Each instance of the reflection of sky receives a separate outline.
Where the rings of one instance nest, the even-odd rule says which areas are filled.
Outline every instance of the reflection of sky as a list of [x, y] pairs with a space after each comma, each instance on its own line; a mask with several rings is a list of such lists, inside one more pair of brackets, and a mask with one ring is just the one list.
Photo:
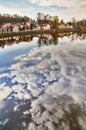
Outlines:
[[79, 36], [78, 34], [74, 34], [74, 35], [65, 36], [62, 38], [59, 37], [58, 39], [60, 44], [65, 43], [70, 43], [71, 45], [71, 42], [76, 43], [77, 42], [78, 43], [82, 43], [86, 42], [86, 34], [83, 34]]
[[[81, 44], [81, 42], [71, 42], [66, 43], [65, 39], [68, 37], [64, 37], [62, 42], [65, 43], [65, 44], [59, 44], [55, 46], [54, 45], [50, 46], [44, 46], [39, 49], [37, 48], [31, 50], [33, 51], [29, 52], [25, 50], [27, 50], [27, 45], [25, 48], [21, 43], [21, 50], [25, 49], [22, 54], [20, 50], [20, 55], [16, 55], [16, 53], [13, 59], [17, 61], [13, 63], [10, 66], [6, 67], [1, 66], [0, 71], [0, 110], [2, 113], [0, 119], [0, 129], [2, 124], [4, 129], [7, 123], [9, 130], [13, 129], [12, 128], [12, 127], [8, 122], [12, 124], [17, 124], [14, 128], [13, 130], [16, 129], [16, 130], [20, 129], [19, 124], [17, 123], [21, 123], [21, 125], [22, 129], [37, 130], [43, 129], [42, 130], [48, 129], [51, 130], [55, 130], [58, 125], [59, 130], [63, 129], [66, 130], [70, 130], [71, 125], [70, 124], [75, 122], [75, 125], [72, 125], [72, 129], [76, 130], [77, 129], [85, 130], [86, 129], [86, 125], [84, 125], [86, 120], [86, 118], [84, 112], [86, 112], [86, 47], [85, 40], [83, 40]], [[12, 115], [19, 121], [19, 122], [14, 121], [12, 117]], [[15, 53], [16, 52], [17, 52], [14, 45], [13, 49]], [[29, 45], [30, 49], [35, 47]], [[36, 39], [34, 39], [34, 44], [36, 41]], [[7, 52], [10, 52], [8, 48]], [[62, 120], [62, 122], [59, 121]], [[28, 103], [28, 108], [27, 106]], [[9, 115], [12, 114], [11, 116]], [[71, 116], [71, 121], [70, 119]]]
[[14, 57], [19, 55], [22, 54], [23, 54], [29, 51], [33, 48], [37, 47], [36, 40], [38, 39], [34, 38], [34, 40], [28, 43], [26, 42], [23, 43], [23, 42], [19, 44], [14, 44], [11, 46], [5, 46], [4, 49], [0, 48], [0, 66], [7, 66], [7, 63], [9, 65], [13, 63], [13, 59]]
[[[35, 97], [44, 91], [46, 86], [53, 86], [54, 90], [53, 90], [52, 89], [52, 87], [50, 87], [52, 91], [54, 95], [54, 92], [57, 88], [57, 92], [62, 94], [63, 93], [68, 93], [72, 96], [74, 96], [75, 100], [79, 100], [78, 98], [83, 97], [80, 100], [85, 100], [85, 96], [84, 93], [86, 92], [84, 86], [86, 82], [85, 79], [85, 68], [86, 64], [85, 59], [85, 40], [80, 41], [80, 39], [77, 39], [78, 43], [77, 44], [75, 39], [72, 43], [70, 41], [72, 36], [68, 36], [70, 37], [68, 38], [65, 36], [63, 39], [59, 38], [59, 43], [66, 43], [64, 44], [58, 44], [54, 51], [54, 46], [48, 47], [43, 47], [37, 50], [35, 49], [32, 51], [32, 48], [37, 48], [37, 44], [35, 43], [39, 40], [35, 37], [32, 42], [28, 43], [27, 42], [19, 44], [18, 45], [14, 44], [11, 46], [5, 46], [5, 48], [0, 50], [0, 67], [1, 65], [0, 72], [0, 91], [1, 95], [0, 98], [1, 100], [5, 99], [10, 96], [19, 98], [19, 99], [31, 97]], [[72, 86], [70, 85], [75, 86], [79, 86], [74, 88], [66, 87], [67, 86]], [[60, 86], [60, 89], [55, 87], [58, 86], [56, 85]], [[47, 92], [50, 91], [47, 87]], [[72, 47], [67, 46], [70, 45], [70, 43]], [[74, 36], [78, 37], [75, 35], [74, 35]], [[24, 96], [28, 95], [27, 96], [27, 97]], [[82, 58], [82, 63], [81, 61]], [[7, 65], [9, 64], [10, 66]]]

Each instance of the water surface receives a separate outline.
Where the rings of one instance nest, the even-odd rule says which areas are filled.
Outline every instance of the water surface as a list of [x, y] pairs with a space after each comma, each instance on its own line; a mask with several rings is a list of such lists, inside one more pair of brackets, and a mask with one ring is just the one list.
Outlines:
[[0, 130], [58, 130], [56, 129], [63, 130], [85, 130], [86, 128], [86, 70], [86, 35], [84, 34], [80, 35], [76, 34], [72, 34], [70, 35], [57, 37], [57, 35], [45, 35], [40, 35], [33, 37], [32, 36], [16, 37], [12, 39], [5, 39], [4, 41], [0, 41], [0, 46], [1, 44], [0, 51]]

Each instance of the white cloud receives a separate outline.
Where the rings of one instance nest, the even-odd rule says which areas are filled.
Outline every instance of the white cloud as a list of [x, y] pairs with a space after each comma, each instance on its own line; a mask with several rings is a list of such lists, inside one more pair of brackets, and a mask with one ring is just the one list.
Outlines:
[[28, 0], [29, 1], [33, 3], [35, 3], [41, 6], [56, 6], [65, 7], [63, 6], [68, 7], [75, 7], [76, 5], [79, 6], [85, 4], [85, 0], [80, 1], [82, 0], [30, 0], [32, 1]]
[[[16, 76], [12, 81], [14, 84], [16, 81], [20, 83], [27, 83], [28, 85], [27, 90], [30, 90], [31, 93], [34, 97], [39, 95], [43, 90], [44, 92], [45, 90], [46, 94], [56, 97], [59, 95], [65, 94], [69, 95], [77, 102], [85, 102], [86, 97], [85, 92], [86, 94], [86, 90], [85, 88], [86, 82], [85, 77], [86, 75], [83, 68], [86, 67], [86, 61], [84, 55], [86, 55], [86, 46], [83, 41], [83, 47], [81, 42], [77, 44], [72, 42], [71, 47], [66, 44], [61, 44], [57, 46], [47, 47], [42, 48], [39, 50], [34, 50], [28, 54], [27, 54], [23, 56], [19, 57], [20, 58], [19, 62], [11, 66], [11, 69], [14, 69], [14, 71], [12, 71], [11, 76], [16, 75]], [[23, 93], [20, 93], [19, 87], [18, 89], [19, 93], [21, 94]], [[44, 90], [42, 89], [44, 86]], [[34, 61], [34, 62], [31, 61], [35, 60]], [[81, 61], [82, 58], [82, 63]], [[83, 86], [83, 91], [82, 89]], [[52, 91], [52, 95], [51, 93]]]
[[[54, 130], [58, 127], [59, 130], [61, 129], [68, 130], [72, 127], [68, 124], [70, 124], [70, 121], [69, 116], [74, 121], [73, 128], [75, 128], [75, 123], [77, 128], [81, 126], [84, 129], [86, 129], [86, 124], [85, 126], [86, 119], [85, 115], [86, 111], [86, 61], [86, 39], [81, 41], [83, 42], [78, 41], [78, 43], [74, 42], [68, 42], [64, 41], [64, 37], [63, 40], [65, 44], [59, 44], [56, 46], [41, 47], [40, 49], [34, 49], [30, 52], [23, 55], [21, 55], [15, 58], [19, 61], [13, 65], [9, 68], [11, 74], [10, 74], [11, 77], [15, 77], [9, 81], [15, 84], [17, 81], [17, 84], [10, 87], [8, 85], [7, 87], [5, 83], [0, 84], [0, 100], [6, 99], [6, 98], [9, 94], [10, 96], [9, 98], [13, 96], [15, 100], [16, 99], [19, 99], [24, 101], [28, 99], [33, 99], [35, 100], [31, 100], [31, 105], [27, 107], [24, 107], [21, 117], [23, 116], [25, 121], [25, 117], [31, 119], [30, 122], [27, 123], [23, 121], [23, 126], [25, 126], [25, 129], [32, 130], [30, 129], [37, 130], [45, 130], [46, 128], [50, 130]], [[26, 104], [25, 103], [21, 105], [21, 103], [15, 102], [15, 104], [13, 107], [13, 111], [16, 112], [21, 111], [23, 106], [21, 106]], [[3, 103], [1, 101], [0, 103], [0, 110], [1, 110], [5, 107]], [[1, 121], [0, 124], [2, 125], [8, 122]], [[4, 73], [1, 77], [1, 78], [5, 76]], [[9, 75], [6, 75], [8, 79]], [[67, 120], [64, 122], [65, 118]], [[13, 95], [10, 95], [12, 93]], [[70, 115], [73, 114], [73, 116]]]
[[33, 18], [35, 17], [33, 9], [34, 11], [34, 9], [35, 8], [31, 7], [26, 8], [21, 6], [21, 8], [17, 7], [13, 7], [9, 6], [11, 7], [5, 6], [1, 4], [0, 7], [0, 13], [3, 14], [8, 14], [6, 13], [10, 14], [14, 15], [12, 14], [17, 14], [23, 16], [27, 16]]
[[[0, 100], [2, 100], [6, 98], [7, 98], [8, 95], [12, 92], [10, 88], [6, 86], [2, 88], [0, 88]], [[1, 87], [1, 86], [0, 85], [0, 87]], [[6, 87], [6, 88], [5, 89], [5, 87]]]
[[9, 120], [10, 119], [5, 119], [4, 121], [0, 121], [0, 125], [3, 126], [5, 126]]
[[[0, 100], [2, 100], [6, 98], [12, 91], [14, 97], [20, 99], [29, 99], [32, 97], [36, 97], [42, 93], [47, 93], [45, 94], [50, 95], [53, 97], [57, 97], [58, 95], [62, 95], [64, 94], [69, 95], [77, 102], [82, 102], [86, 103], [86, 87], [85, 89], [86, 83], [86, 56], [85, 58], [86, 52], [86, 44], [84, 43], [85, 41], [83, 40], [82, 42], [76, 43], [76, 41], [72, 43], [62, 44], [58, 44], [58, 46], [42, 47], [44, 48], [36, 49], [32, 50], [30, 53], [23, 55], [21, 55], [15, 58], [16, 60], [17, 58], [18, 62], [10, 66], [12, 67], [8, 69], [11, 70], [10, 72], [10, 77], [9, 77], [9, 75], [4, 76], [5, 72], [4, 71], [1, 77], [2, 79], [3, 77], [3, 82], [1, 85], [0, 90]], [[9, 82], [4, 83], [6, 78], [10, 78], [9, 83], [7, 87], [7, 84]], [[10, 88], [9, 84], [11, 84], [12, 87]], [[12, 96], [11, 94], [10, 98]], [[81, 61], [82, 58], [82, 63]]]
[[[76, 17], [78, 19], [86, 18], [85, 11], [86, 13], [86, 1], [84, 0], [31, 0], [33, 1], [28, 0], [28, 1], [33, 3], [39, 5], [39, 12], [43, 12], [47, 13], [51, 15], [58, 15], [60, 19], [64, 19], [66, 21], [70, 20], [72, 17]], [[41, 11], [40, 9], [41, 7]]]
[[85, 18], [86, 20], [86, 14], [85, 16], [86, 8], [82, 8], [77, 6], [78, 7], [70, 8], [67, 10], [62, 10], [61, 12], [59, 11], [58, 13], [60, 17], [61, 18], [65, 20], [66, 21], [71, 20], [72, 17], [74, 17], [78, 20]]
[[[71, 118], [74, 122], [74, 125], [75, 123], [78, 128], [78, 125], [81, 127], [85, 129], [86, 129], [86, 125], [84, 125], [84, 124], [86, 120], [84, 113], [81, 112], [84, 110], [85, 112], [85, 107], [83, 107], [83, 110], [82, 110], [80, 106], [76, 104], [74, 104], [73, 100], [69, 97], [65, 95], [56, 97], [57, 98], [53, 98], [49, 95], [44, 94], [41, 96], [36, 100], [32, 102], [30, 111], [32, 120], [31, 125], [29, 125], [29, 129], [30, 130], [30, 128], [32, 128], [36, 130], [36, 129], [39, 130], [41, 129], [44, 130], [46, 129], [46, 127], [50, 130], [55, 130], [57, 127], [58, 125], [59, 130], [63, 129], [65, 130], [69, 130], [71, 127], [68, 122], [70, 122], [69, 117], [71, 116]], [[75, 117], [77, 120], [78, 124], [76, 122]], [[73, 111], [75, 113], [72, 113]], [[79, 114], [80, 113], [82, 114]], [[71, 115], [72, 114], [72, 117]]]
[[[4, 4], [0, 3], [0, 13], [4, 14], [5, 13], [14, 14], [18, 14], [23, 16], [26, 15], [32, 18], [36, 18], [37, 13], [40, 12], [44, 12], [45, 14], [47, 13], [51, 15], [58, 15], [60, 18], [65, 20], [66, 21], [67, 21], [73, 17], [80, 18], [78, 19], [86, 18], [85, 11], [86, 13], [86, 1], [84, 0], [26, 0], [29, 1], [27, 5], [26, 6], [26, 7], [22, 5], [14, 5], [10, 6], [12, 5], [7, 6]], [[29, 2], [33, 4], [29, 5]]]

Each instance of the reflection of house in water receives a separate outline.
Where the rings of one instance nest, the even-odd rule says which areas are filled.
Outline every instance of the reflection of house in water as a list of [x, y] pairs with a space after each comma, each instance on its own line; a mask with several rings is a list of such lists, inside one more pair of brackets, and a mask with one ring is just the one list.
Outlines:
[[19, 44], [21, 42], [29, 42], [33, 40], [33, 37], [38, 37], [38, 42], [37, 43], [39, 47], [43, 46], [47, 45], [45, 46], [53, 45], [57, 45], [59, 41], [58, 42], [59, 39], [57, 38], [61, 37], [61, 38], [65, 36], [67, 36], [71, 41], [78, 40], [76, 39], [82, 40], [86, 39], [86, 34], [77, 34], [63, 33], [60, 33], [56, 34], [52, 34], [54, 35], [46, 34], [32, 35], [26, 35], [13, 37], [3, 38], [0, 39], [0, 47], [4, 48], [6, 44], [6, 46], [12, 46], [10, 45], [17, 43], [15, 44]]
[[34, 36], [28, 35], [30, 36], [24, 35], [26, 36], [19, 36], [8, 38], [0, 39], [0, 47], [4, 48], [6, 46], [12, 46], [10, 45], [17, 43], [15, 44], [19, 44], [21, 42], [28, 42], [32, 41], [33, 37]]

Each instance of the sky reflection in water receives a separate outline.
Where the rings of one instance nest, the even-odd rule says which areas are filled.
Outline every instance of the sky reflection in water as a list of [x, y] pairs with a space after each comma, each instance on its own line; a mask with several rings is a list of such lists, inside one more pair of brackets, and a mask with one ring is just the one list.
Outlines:
[[[0, 88], [0, 129], [3, 130], [57, 130], [57, 128], [60, 130], [85, 130], [86, 126], [85, 121], [86, 123], [86, 40], [85, 35], [80, 36], [74, 35], [67, 36], [60, 38], [54, 37], [54, 39], [49, 35], [45, 37], [39, 38], [35, 38], [29, 43], [27, 42], [18, 44], [18, 45], [14, 44], [10, 47], [5, 46], [4, 50], [0, 50]], [[4, 59], [10, 56], [9, 60], [3, 61], [2, 60], [2, 55]], [[42, 48], [38, 48], [39, 45]], [[56, 45], [57, 41], [59, 43]], [[10, 64], [8, 64], [10, 59]], [[44, 46], [46, 42], [46, 46]]]

